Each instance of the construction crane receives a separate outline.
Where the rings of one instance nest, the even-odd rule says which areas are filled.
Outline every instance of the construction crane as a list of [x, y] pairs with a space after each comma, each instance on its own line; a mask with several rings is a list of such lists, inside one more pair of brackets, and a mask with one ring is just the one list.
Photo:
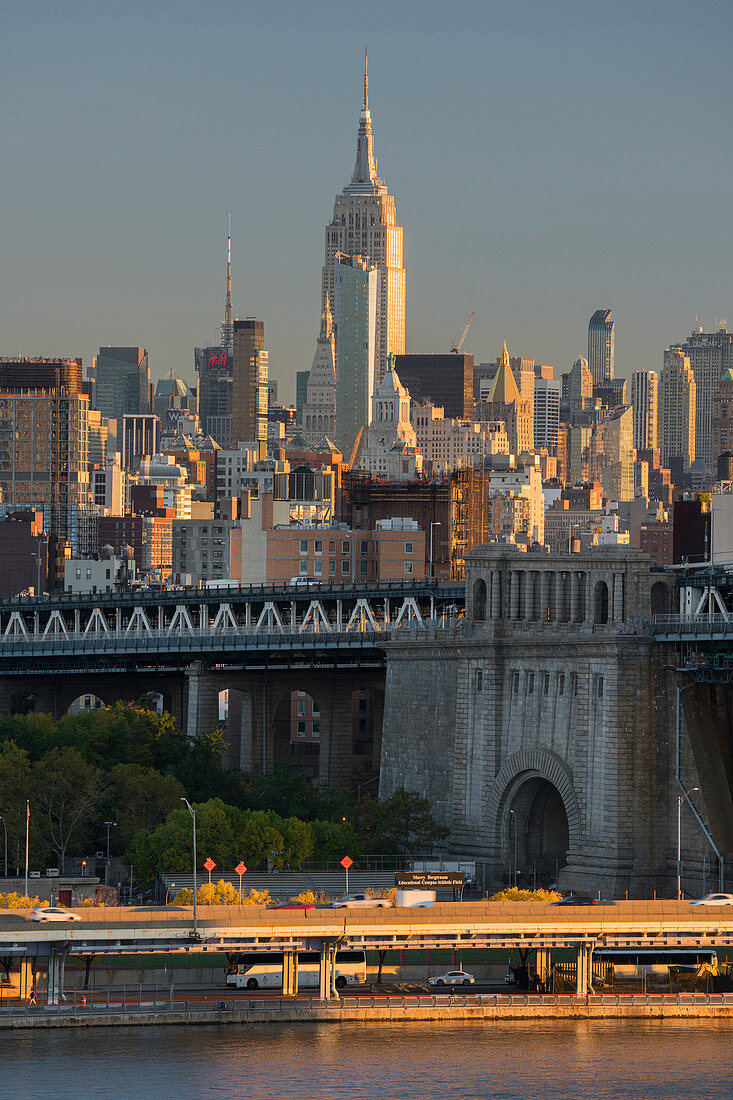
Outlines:
[[450, 351], [456, 354], [460, 353], [462, 347], [472, 322], [475, 311], [473, 311], [468, 319], [458, 342], [452, 340]]

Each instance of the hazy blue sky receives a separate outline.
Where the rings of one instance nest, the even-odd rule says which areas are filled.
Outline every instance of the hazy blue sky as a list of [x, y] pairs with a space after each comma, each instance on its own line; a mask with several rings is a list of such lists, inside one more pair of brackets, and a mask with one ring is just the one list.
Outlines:
[[408, 351], [447, 350], [472, 309], [477, 313], [465, 347], [480, 361], [495, 358], [505, 338], [512, 354], [531, 355], [564, 371], [586, 348], [587, 321], [595, 308], [614, 308], [618, 372], [660, 365], [663, 347], [689, 333], [697, 313], [706, 325], [732, 315], [731, 5], [723, 2], [543, 2], [373, 3], [187, 2], [0, 0], [2, 58], [1, 131], [0, 354], [83, 355], [86, 366], [100, 344], [144, 344], [156, 378], [172, 367], [193, 382], [193, 346], [211, 341], [223, 313], [227, 212], [232, 211], [235, 314], [263, 317], [272, 373], [292, 400], [295, 370], [310, 367], [317, 333], [324, 227], [354, 164], [364, 43], [369, 47], [371, 105], [380, 173], [394, 195], [406, 239]]

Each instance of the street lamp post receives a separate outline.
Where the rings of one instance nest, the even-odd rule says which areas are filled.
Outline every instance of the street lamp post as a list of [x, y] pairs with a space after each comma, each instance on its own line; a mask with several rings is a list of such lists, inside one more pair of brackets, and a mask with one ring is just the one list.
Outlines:
[[6, 879], [8, 876], [8, 850], [7, 827], [4, 817], [0, 814], [0, 821], [2, 821], [4, 829], [4, 875]]
[[681, 807], [691, 794], [700, 789], [696, 786], [687, 791], [683, 794], [678, 795], [677, 828], [677, 900], [680, 901], [682, 897], [681, 876]]
[[192, 807], [187, 798], [183, 797], [181, 799], [186, 805], [192, 818], [193, 828], [193, 928], [194, 936], [197, 935], [197, 866], [196, 841], [196, 816], [195, 809]]
[[111, 827], [117, 827], [117, 822], [109, 821], [105, 821], [104, 824], [107, 830], [107, 847], [105, 873], [105, 885], [109, 885], [110, 848], [110, 831]]
[[167, 907], [169, 895], [170, 890], [176, 886], [175, 882], [170, 882], [166, 890], [165, 904]]
[[433, 531], [434, 527], [442, 525], [441, 521], [432, 521], [430, 524], [430, 558], [429, 579], [433, 580]]
[[513, 820], [514, 826], [514, 886], [517, 887], [517, 818], [514, 810], [510, 810], [509, 813]]

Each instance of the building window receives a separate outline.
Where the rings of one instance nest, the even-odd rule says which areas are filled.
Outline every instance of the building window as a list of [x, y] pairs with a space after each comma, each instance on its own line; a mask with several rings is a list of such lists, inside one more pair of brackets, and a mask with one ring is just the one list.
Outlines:
[[341, 569], [342, 575], [348, 575], [350, 571], [350, 564], [348, 560], [342, 561], [342, 565]]
[[300, 539], [300, 554], [307, 554], [308, 550], [308, 544], [307, 539]]
[[405, 561], [404, 564], [404, 574], [413, 574], [413, 567], [414, 563], [411, 561]]
[[362, 556], [368, 555], [369, 545], [368, 541], [360, 541], [360, 552]]
[[578, 693], [578, 675], [574, 671], [571, 675], [571, 694], [576, 697]]
[[297, 731], [299, 736], [305, 736], [306, 732], [306, 723], [303, 719], [303, 721], [297, 721]]
[[312, 724], [312, 737], [320, 737], [320, 722], [314, 721]]
[[81, 579], [81, 569], [76, 569], [76, 579]]
[[413, 554], [413, 541], [405, 541], [405, 554]]
[[350, 545], [348, 541], [342, 541], [342, 555], [349, 555]]
[[514, 672], [512, 679], [512, 688], [514, 694], [518, 694], [519, 690], [520, 682], [520, 676], [519, 672]]
[[562, 696], [564, 694], [565, 680], [565, 674], [560, 674], [558, 680], [558, 694]]
[[299, 571], [300, 575], [308, 575], [308, 560], [300, 560], [299, 565]]
[[323, 541], [318, 539], [314, 541], [314, 554], [323, 554]]
[[482, 691], [482, 682], [483, 674], [481, 669], [475, 670], [474, 683], [475, 692], [478, 693]]
[[599, 698], [603, 697], [604, 684], [604, 680], [603, 676], [597, 676], [597, 695]]
[[328, 565], [328, 572], [329, 576], [334, 576], [336, 570], [335, 568], [336, 564], [334, 560], [329, 560]]
[[548, 695], [549, 693], [550, 677], [549, 673], [543, 673], [543, 694]]
[[321, 576], [323, 572], [323, 562], [319, 560], [314, 562], [314, 574], [317, 576]]
[[534, 688], [534, 673], [530, 672], [527, 676], [527, 690], [528, 694], [533, 694]]
[[360, 576], [367, 576], [368, 562], [366, 561], [360, 561], [359, 566], [359, 570]]
[[306, 703], [305, 699], [299, 699], [297, 703], [297, 712], [298, 716], [306, 716]]

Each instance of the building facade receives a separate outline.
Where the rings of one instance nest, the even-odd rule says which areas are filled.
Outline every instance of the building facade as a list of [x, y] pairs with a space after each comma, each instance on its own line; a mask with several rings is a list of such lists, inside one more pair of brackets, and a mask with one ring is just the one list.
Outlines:
[[690, 360], [681, 347], [674, 347], [665, 351], [663, 365], [659, 380], [658, 418], [659, 422], [659, 446], [663, 466], [669, 467], [670, 462], [681, 461], [683, 469], [688, 470], [696, 457], [696, 382]]
[[336, 258], [339, 253], [364, 257], [379, 273], [375, 323], [375, 376], [378, 383], [387, 368], [387, 357], [391, 354], [401, 355], [405, 348], [405, 301], [406, 277], [403, 261], [403, 229], [397, 222], [395, 201], [378, 175], [368, 97], [368, 79], [365, 65], [363, 98], [359, 125], [356, 162], [350, 183], [336, 196], [332, 221], [326, 226], [325, 243], [325, 258], [322, 276], [322, 312], [326, 309], [327, 302], [334, 303], [337, 363], [340, 372], [342, 326], [343, 316], [336, 291]]
[[334, 262], [337, 315], [340, 319], [337, 340], [337, 362], [335, 432], [335, 442], [345, 457], [349, 456], [361, 428], [368, 428], [371, 416], [371, 402], [375, 380], [379, 270], [362, 256], [339, 254]]
[[150, 374], [147, 350], [141, 347], [109, 347], [100, 347], [93, 364], [92, 406], [108, 418], [120, 419], [126, 414], [150, 413], [151, 409], [151, 395]]
[[733, 334], [728, 333], [723, 323], [717, 332], [707, 333], [700, 326], [681, 346], [682, 354], [688, 358], [694, 377], [696, 392], [695, 419], [695, 457], [701, 459], [708, 469], [712, 469], [714, 462], [712, 451], [712, 428], [714, 395], [719, 382], [729, 368], [733, 368]]
[[232, 445], [236, 447], [239, 442], [267, 441], [268, 390], [269, 372], [268, 354], [264, 347], [264, 323], [254, 318], [234, 321], [232, 402]]
[[534, 446], [538, 449], [549, 449], [557, 447], [560, 412], [561, 383], [542, 377], [534, 377]]
[[305, 402], [298, 411], [302, 434], [309, 445], [316, 445], [325, 435], [332, 439], [335, 431], [336, 400], [335, 340], [330, 302], [328, 298], [321, 319], [321, 326], [312, 367], [307, 378]]
[[441, 354], [405, 354], [396, 356], [395, 367], [403, 383], [410, 393], [412, 401], [418, 404], [430, 404], [444, 409], [444, 414], [447, 418], [469, 420], [473, 419], [473, 386], [474, 356], [461, 353]]
[[633, 432], [634, 446], [637, 450], [657, 449], [658, 405], [658, 375], [655, 371], [640, 370], [632, 373], [631, 386], [631, 398], [634, 426]]
[[588, 364], [594, 385], [600, 385], [614, 378], [615, 362], [615, 326], [612, 309], [600, 309], [595, 311], [590, 320], [588, 328]]
[[[226, 446], [231, 438], [232, 397], [233, 381], [233, 346], [195, 348], [195, 369], [198, 375], [197, 395], [198, 415], [202, 431], [213, 436], [221, 446]], [[228, 420], [228, 433], [224, 428], [223, 421]], [[227, 436], [223, 441], [221, 435]]]

